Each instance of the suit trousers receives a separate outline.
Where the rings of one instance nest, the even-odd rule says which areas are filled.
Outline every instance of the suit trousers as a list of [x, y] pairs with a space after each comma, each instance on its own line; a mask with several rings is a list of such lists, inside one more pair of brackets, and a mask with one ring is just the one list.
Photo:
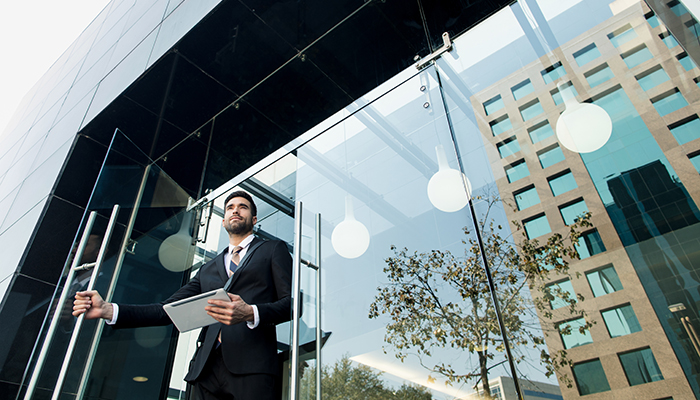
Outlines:
[[217, 346], [210, 355], [203, 370], [199, 377], [193, 384], [192, 400], [279, 400], [281, 396], [279, 377], [269, 374], [232, 374], [225, 366], [221, 352], [221, 347]]

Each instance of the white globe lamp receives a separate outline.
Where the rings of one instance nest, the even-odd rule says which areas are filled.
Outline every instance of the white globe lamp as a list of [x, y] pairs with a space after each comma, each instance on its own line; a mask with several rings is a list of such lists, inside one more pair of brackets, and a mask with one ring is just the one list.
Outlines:
[[355, 219], [351, 198], [348, 194], [345, 199], [345, 219], [334, 228], [331, 237], [331, 242], [334, 249], [340, 256], [349, 259], [353, 259], [359, 257], [367, 251], [370, 241], [370, 236], [366, 227], [360, 222]]
[[587, 153], [595, 151], [599, 149], [605, 145], [611, 136], [612, 130], [612, 122], [610, 117], [602, 107], [589, 103], [580, 103], [576, 98], [570, 85], [565, 86], [560, 83], [558, 87], [565, 104], [565, 109], [560, 116], [556, 124], [556, 134], [559, 141], [562, 145], [573, 152], [582, 153]]
[[471, 193], [471, 186], [469, 181], [465, 175], [459, 171], [449, 167], [443, 146], [439, 145], [435, 147], [439, 169], [431, 178], [428, 183], [427, 191], [430, 202], [438, 209], [445, 212], [453, 212], [458, 211], [468, 204]]

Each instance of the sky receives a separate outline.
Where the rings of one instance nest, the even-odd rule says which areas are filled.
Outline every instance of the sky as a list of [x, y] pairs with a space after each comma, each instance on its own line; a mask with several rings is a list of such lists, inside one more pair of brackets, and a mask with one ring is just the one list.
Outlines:
[[2, 56], [0, 64], [0, 138], [23, 98], [41, 77], [109, 2], [109, 0], [0, 0], [0, 52]]

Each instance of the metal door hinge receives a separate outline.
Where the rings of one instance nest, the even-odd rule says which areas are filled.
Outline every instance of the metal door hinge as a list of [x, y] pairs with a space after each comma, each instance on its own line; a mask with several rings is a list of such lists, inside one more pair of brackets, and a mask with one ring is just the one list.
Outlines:
[[452, 50], [453, 46], [448, 32], [444, 32], [442, 35], [443, 42], [443, 46], [435, 51], [431, 54], [417, 61], [416, 68], [419, 70], [421, 70], [427, 66], [432, 63], [443, 54]]

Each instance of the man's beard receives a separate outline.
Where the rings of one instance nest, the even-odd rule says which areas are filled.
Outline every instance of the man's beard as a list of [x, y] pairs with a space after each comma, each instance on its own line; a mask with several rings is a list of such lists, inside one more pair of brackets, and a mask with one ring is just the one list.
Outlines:
[[253, 227], [252, 219], [250, 220], [242, 219], [236, 223], [236, 221], [224, 223], [224, 227], [228, 233], [236, 235], [251, 232]]

